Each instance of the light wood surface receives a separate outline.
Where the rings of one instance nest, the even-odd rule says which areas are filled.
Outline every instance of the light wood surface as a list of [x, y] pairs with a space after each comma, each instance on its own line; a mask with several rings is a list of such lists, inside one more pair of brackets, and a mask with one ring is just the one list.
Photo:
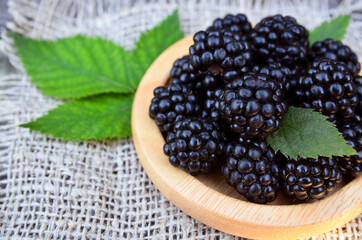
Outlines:
[[293, 204], [282, 193], [273, 203], [266, 205], [255, 204], [246, 201], [231, 187], [227, 184], [220, 173], [216, 172], [214, 174], [195, 177], [189, 175], [180, 169], [170, 165], [167, 158], [163, 153], [164, 140], [153, 120], [149, 118], [148, 113], [149, 105], [153, 96], [153, 91], [157, 86], [164, 85], [168, 80], [170, 70], [174, 61], [178, 58], [188, 54], [188, 49], [192, 42], [192, 37], [188, 37], [177, 42], [158, 57], [145, 74], [139, 86], [133, 103], [132, 116], [132, 128], [134, 141], [139, 158], [147, 174], [160, 191], [173, 203], [180, 209], [194, 218], [208, 225], [224, 232], [243, 237], [258, 239], [292, 239], [308, 237], [326, 232], [342, 225], [358, 216], [362, 211], [362, 177], [357, 178], [343, 186], [336, 192], [322, 201], [306, 204]]

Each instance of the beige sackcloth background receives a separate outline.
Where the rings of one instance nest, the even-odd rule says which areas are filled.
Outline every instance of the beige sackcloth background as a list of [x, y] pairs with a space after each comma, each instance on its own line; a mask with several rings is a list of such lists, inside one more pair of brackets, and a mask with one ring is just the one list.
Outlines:
[[[181, 211], [166, 199], [150, 181], [139, 162], [132, 140], [74, 142], [60, 140], [17, 127], [19, 124], [27, 122], [39, 117], [61, 102], [48, 97], [37, 90], [24, 73], [11, 40], [3, 33], [0, 49], [9, 57], [11, 64], [18, 69], [16, 74], [7, 75], [0, 79], [0, 239], [182, 239], [239, 239], [209, 227], [190, 217]], [[205, 0], [193, 1], [155, 0], [141, 1], [91, 0], [85, 1], [65, 0], [32, 1], [12, 0], [9, 4], [9, 11], [13, 17], [13, 21], [7, 24], [8, 29], [32, 38], [53, 39], [69, 36], [80, 33], [92, 36], [100, 36], [111, 40], [131, 50], [141, 32], [151, 28], [172, 12], [175, 8], [179, 9], [181, 25], [186, 35], [205, 28], [215, 18], [230, 13], [246, 13], [251, 22], [256, 22], [265, 16], [278, 13], [294, 16], [309, 29], [334, 16], [353, 13], [353, 20], [344, 39], [362, 59], [362, 1], [332, 1], [328, 0], [282, 1], [230, 1]], [[362, 239], [362, 214], [353, 221], [328, 233], [315, 237], [311, 239]]]

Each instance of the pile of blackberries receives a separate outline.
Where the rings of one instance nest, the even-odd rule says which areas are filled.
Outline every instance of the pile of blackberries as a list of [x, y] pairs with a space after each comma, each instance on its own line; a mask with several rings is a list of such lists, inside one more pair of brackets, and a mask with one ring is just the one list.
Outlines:
[[[253, 28], [245, 15], [226, 15], [223, 19], [216, 19], [213, 24], [204, 31], [197, 32], [193, 38], [194, 42], [189, 50], [189, 54], [175, 61], [170, 74], [170, 80], [167, 86], [156, 88], [149, 110], [150, 117], [154, 119], [165, 139], [164, 152], [173, 166], [179, 167], [190, 174], [208, 173], [214, 169], [221, 169], [226, 181], [248, 200], [258, 203], [266, 203], [274, 200], [280, 187], [296, 201], [312, 201], [321, 199], [336, 188], [342, 177], [358, 177], [362, 172], [362, 139], [361, 116], [362, 77], [358, 76], [360, 68], [356, 54], [347, 46], [338, 41], [328, 39], [315, 43], [310, 47], [308, 41], [308, 31], [292, 17], [277, 15], [265, 18]], [[359, 155], [332, 158], [322, 157], [315, 159], [308, 158], [288, 159], [277, 153], [266, 143], [265, 137], [280, 128], [289, 106], [311, 108], [327, 116], [329, 120], [335, 124], [351, 146], [356, 149]]]

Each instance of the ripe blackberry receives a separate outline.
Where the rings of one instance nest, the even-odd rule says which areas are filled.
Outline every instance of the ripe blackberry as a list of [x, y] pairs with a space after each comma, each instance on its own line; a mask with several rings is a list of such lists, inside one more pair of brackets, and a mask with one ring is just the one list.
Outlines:
[[306, 201], [310, 201], [319, 200], [325, 197], [327, 194], [335, 189], [338, 183], [340, 183], [342, 179], [342, 175], [335, 160], [325, 157], [319, 157], [318, 159], [306, 158], [298, 158], [297, 160], [289, 158], [286, 161], [281, 172], [284, 189], [288, 195], [292, 196], [295, 200]]
[[304, 63], [307, 61], [308, 40], [308, 31], [302, 26], [298, 24], [294, 17], [286, 16], [276, 15], [274, 16], [266, 17], [258, 23], [252, 31], [251, 36], [251, 43], [255, 61], [258, 62], [274, 62], [274, 61], [282, 63], [286, 65], [292, 65]]
[[357, 151], [358, 155], [340, 157], [336, 157], [339, 166], [343, 174], [354, 177], [359, 177], [362, 173], [362, 131], [361, 118], [360, 115], [358, 119], [350, 123], [340, 126], [339, 127], [340, 132], [341, 132], [343, 137], [347, 140], [350, 146], [351, 146]]
[[302, 107], [309, 108], [313, 108], [329, 117], [330, 121], [351, 119], [355, 113], [355, 108], [358, 103], [358, 97], [352, 75], [349, 73], [345, 64], [337, 61], [325, 59], [318, 59], [302, 74], [298, 81], [297, 86], [296, 95], [300, 102]]
[[184, 57], [177, 59], [174, 63], [170, 73], [170, 78], [171, 76], [170, 82], [176, 84], [182, 85], [186, 85], [192, 89], [193, 90], [200, 90], [201, 88], [202, 82], [200, 81], [199, 80], [195, 74], [189, 72], [188, 67], [190, 56], [184, 56]]
[[154, 91], [154, 97], [151, 102], [149, 109], [149, 114], [150, 118], [154, 119], [157, 125], [160, 129], [162, 133], [166, 133], [172, 130], [175, 122], [180, 120], [186, 117], [193, 116], [197, 116], [200, 114], [201, 110], [200, 106], [199, 106], [197, 97], [192, 91], [189, 87], [173, 83], [165, 87], [157, 87]]
[[325, 58], [340, 61], [346, 64], [348, 69], [352, 75], [357, 75], [360, 70], [360, 66], [357, 55], [346, 45], [339, 41], [335, 41], [331, 39], [324, 39], [326, 40], [316, 42], [312, 45], [311, 50], [311, 56], [313, 60], [320, 58]]
[[197, 175], [200, 173], [209, 173], [212, 169], [219, 161], [224, 152], [224, 143], [226, 139], [223, 132], [219, 128], [216, 122], [212, 122], [211, 120], [199, 118], [186, 118], [175, 123], [174, 129], [168, 133], [164, 147], [164, 152], [169, 158], [170, 163], [174, 166], [182, 169], [192, 175]]
[[248, 65], [250, 62], [252, 57], [249, 43], [240, 39], [239, 35], [227, 30], [222, 30], [218, 31], [201, 31], [195, 34], [193, 38], [195, 43], [189, 49], [190, 56], [189, 69], [191, 73], [202, 75], [203, 77], [203, 88], [212, 89], [223, 84], [223, 80], [227, 81], [241, 72], [245, 72], [249, 70]]
[[257, 203], [266, 203], [275, 200], [279, 186], [278, 176], [280, 171], [277, 163], [276, 162], [275, 154], [272, 148], [268, 147], [265, 141], [266, 140], [255, 139], [249, 140], [230, 143], [226, 146], [226, 151], [227, 159], [225, 163], [222, 167], [222, 172], [230, 186], [232, 186], [241, 194], [250, 201]]
[[247, 40], [249, 39], [252, 28], [252, 27], [246, 16], [244, 14], [240, 14], [234, 15], [229, 14], [222, 18], [217, 18], [209, 28], [207, 28], [207, 31], [222, 30], [228, 30], [239, 35], [242, 41], [243, 40]]
[[281, 121], [287, 110], [287, 105], [283, 97], [282, 85], [268, 76], [263, 74], [249, 73], [239, 77], [235, 78], [231, 83], [227, 85], [225, 89], [221, 91], [216, 104], [221, 116], [230, 126], [231, 131], [239, 133], [242, 138], [251, 138], [255, 136], [265, 137], [270, 133], [277, 130], [281, 125]]

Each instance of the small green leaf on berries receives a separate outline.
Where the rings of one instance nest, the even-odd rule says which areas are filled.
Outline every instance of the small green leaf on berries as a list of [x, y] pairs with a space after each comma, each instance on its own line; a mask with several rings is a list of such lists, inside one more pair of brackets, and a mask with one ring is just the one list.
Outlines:
[[309, 32], [309, 44], [311, 45], [318, 41], [322, 41], [328, 38], [332, 39], [336, 41], [339, 41], [343, 39], [350, 21], [351, 17], [351, 15], [343, 15], [335, 18], [330, 21], [326, 21], [321, 24]]
[[267, 142], [275, 151], [279, 151], [284, 155], [295, 159], [299, 156], [305, 158], [316, 158], [320, 156], [332, 157], [333, 156], [354, 155], [358, 153], [346, 142], [333, 124], [327, 120], [327, 117], [310, 109], [290, 107], [282, 122], [281, 128], [267, 137]]

